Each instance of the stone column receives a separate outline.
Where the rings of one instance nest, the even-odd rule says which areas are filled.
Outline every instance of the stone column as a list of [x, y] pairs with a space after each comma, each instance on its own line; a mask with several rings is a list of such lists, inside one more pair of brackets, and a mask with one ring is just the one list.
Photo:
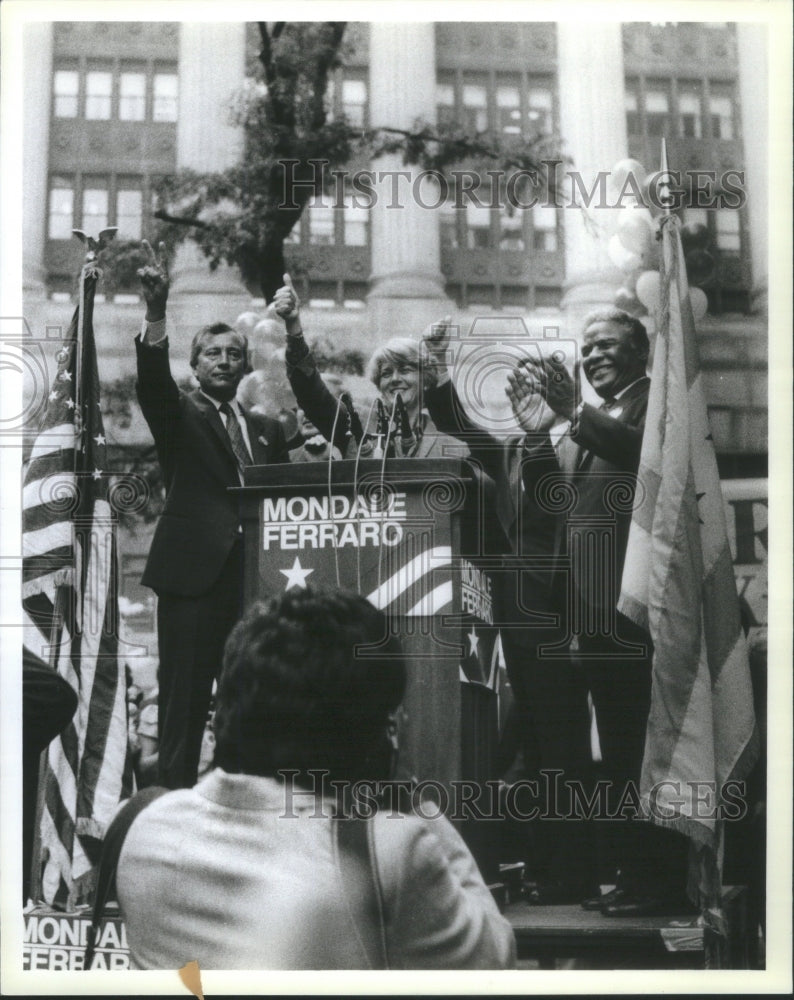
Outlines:
[[[207, 172], [223, 170], [236, 162], [242, 153], [242, 131], [229, 122], [232, 95], [243, 84], [245, 64], [245, 25], [241, 23], [184, 23], [180, 25], [179, 48], [179, 109], [177, 127], [177, 165]], [[210, 272], [207, 260], [194, 244], [186, 242], [178, 251], [172, 275], [172, 320], [180, 337], [189, 337], [202, 325], [220, 320], [230, 323], [249, 305], [250, 299], [235, 268], [222, 265], [214, 272]]]
[[[415, 187], [421, 168], [405, 166], [399, 154], [382, 156], [371, 164], [376, 176], [377, 203], [371, 211], [372, 253], [371, 289], [368, 297], [374, 336], [381, 341], [393, 335], [417, 335], [424, 326], [444, 312], [449, 306], [440, 269], [439, 213], [422, 205], [434, 205], [438, 198], [427, 182], [422, 182], [417, 201]], [[435, 74], [434, 27], [432, 23], [408, 23], [390, 24], [373, 22], [370, 26], [370, 122], [372, 127], [388, 126], [409, 129], [418, 118], [435, 121]]]
[[[616, 162], [628, 156], [624, 98], [624, 77], [621, 26], [617, 23], [571, 21], [557, 23], [560, 126], [565, 151], [573, 158], [573, 167], [581, 176], [588, 192], [592, 188], [599, 171], [609, 171]], [[613, 304], [614, 294], [621, 282], [621, 273], [609, 260], [607, 245], [614, 228], [614, 211], [597, 207], [597, 197], [588, 209], [592, 225], [588, 226], [582, 209], [568, 208], [563, 211], [566, 273], [563, 302], [569, 334], [578, 337], [584, 315], [592, 309]]]
[[26, 315], [29, 306], [34, 308], [46, 298], [46, 273], [45, 262], [46, 230], [48, 210], [48, 173], [50, 106], [50, 98], [52, 83], [52, 23], [30, 22], [23, 26], [23, 163], [24, 178], [22, 211], [23, 223], [23, 292]]
[[768, 249], [768, 147], [769, 131], [768, 122], [769, 114], [767, 28], [764, 24], [737, 23], [737, 34], [742, 128], [744, 139], [744, 160], [748, 193], [747, 218], [749, 225], [753, 306], [761, 313], [767, 313]]

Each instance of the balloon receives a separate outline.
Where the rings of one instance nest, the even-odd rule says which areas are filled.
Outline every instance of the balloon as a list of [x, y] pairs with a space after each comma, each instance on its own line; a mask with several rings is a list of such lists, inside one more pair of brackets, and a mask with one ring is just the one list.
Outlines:
[[283, 342], [285, 334], [283, 325], [273, 318], [266, 318], [259, 321], [254, 328], [253, 335], [255, 339], [267, 342], [268, 341], [280, 344]]
[[704, 249], [711, 243], [711, 235], [710, 231], [706, 225], [702, 223], [692, 222], [684, 225], [681, 229], [681, 239], [685, 250], [698, 249]]
[[627, 158], [619, 161], [612, 168], [610, 176], [610, 181], [612, 185], [617, 191], [621, 191], [629, 174], [633, 173], [635, 178], [637, 187], [641, 185], [642, 179], [645, 175], [645, 167], [636, 159]]
[[615, 294], [614, 301], [615, 306], [633, 315], [638, 315], [643, 309], [643, 307], [632, 290], [622, 285]]
[[617, 228], [618, 235], [624, 247], [630, 251], [641, 256], [650, 248], [650, 244], [653, 238], [654, 223], [651, 215], [647, 208], [628, 206], [621, 211]]
[[661, 284], [660, 274], [656, 271], [647, 270], [643, 272], [637, 280], [636, 291], [637, 299], [652, 313], [658, 310], [660, 304]]
[[694, 319], [696, 322], [703, 318], [706, 314], [708, 309], [708, 300], [706, 295], [700, 288], [692, 287], [689, 290], [690, 301]]
[[253, 333], [254, 329], [261, 318], [259, 314], [249, 311], [240, 314], [237, 318], [234, 325], [236, 330], [249, 336]]
[[715, 266], [715, 259], [709, 252], [701, 249], [693, 249], [685, 254], [685, 259], [687, 274], [690, 284], [695, 285], [703, 285], [710, 281], [714, 274]]
[[610, 238], [608, 246], [608, 255], [611, 261], [616, 267], [625, 272], [629, 272], [635, 269], [640, 265], [641, 261], [640, 255], [629, 250], [623, 245], [617, 233]]
[[643, 270], [660, 270], [662, 258], [662, 245], [660, 240], [654, 237], [646, 250], [642, 255], [641, 264]]

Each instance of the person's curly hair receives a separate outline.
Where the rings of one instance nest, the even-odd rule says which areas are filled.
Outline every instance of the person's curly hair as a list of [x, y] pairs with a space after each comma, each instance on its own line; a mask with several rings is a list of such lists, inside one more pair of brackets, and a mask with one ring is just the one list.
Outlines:
[[232, 632], [226, 644], [223, 669], [217, 694], [215, 764], [228, 772], [272, 776], [283, 770], [327, 770], [333, 780], [383, 779], [385, 738], [389, 714], [399, 706], [405, 689], [405, 665], [399, 640], [389, 632], [386, 616], [363, 597], [348, 591], [311, 589], [292, 590], [252, 607]]

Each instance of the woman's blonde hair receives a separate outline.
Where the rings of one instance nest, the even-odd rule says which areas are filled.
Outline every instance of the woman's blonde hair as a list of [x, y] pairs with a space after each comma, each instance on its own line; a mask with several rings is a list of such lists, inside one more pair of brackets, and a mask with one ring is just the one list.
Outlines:
[[394, 337], [376, 349], [369, 361], [367, 369], [367, 376], [378, 387], [383, 368], [387, 365], [408, 365], [420, 371], [422, 387], [426, 389], [433, 388], [437, 383], [438, 376], [435, 363], [422, 342], [408, 337]]

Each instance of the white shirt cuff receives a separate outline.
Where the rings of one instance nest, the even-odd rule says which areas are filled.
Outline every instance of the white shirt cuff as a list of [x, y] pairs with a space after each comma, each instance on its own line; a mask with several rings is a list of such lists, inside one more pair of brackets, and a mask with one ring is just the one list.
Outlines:
[[141, 329], [142, 340], [150, 346], [158, 345], [166, 339], [167, 333], [167, 321], [164, 316], [161, 320], [149, 322], [144, 318]]

